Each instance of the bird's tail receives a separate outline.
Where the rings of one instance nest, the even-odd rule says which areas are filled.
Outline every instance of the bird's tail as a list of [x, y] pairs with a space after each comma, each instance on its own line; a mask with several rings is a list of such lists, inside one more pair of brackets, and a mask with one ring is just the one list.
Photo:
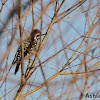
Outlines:
[[15, 73], [15, 75], [18, 71], [21, 65], [22, 64], [17, 64], [16, 66]]

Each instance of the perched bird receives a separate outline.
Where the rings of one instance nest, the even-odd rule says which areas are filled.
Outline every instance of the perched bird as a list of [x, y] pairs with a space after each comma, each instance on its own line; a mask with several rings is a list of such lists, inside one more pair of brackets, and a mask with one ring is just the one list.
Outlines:
[[[24, 58], [31, 56], [36, 54], [36, 51], [38, 51], [40, 44], [40, 39], [42, 35], [43, 35], [45, 34], [41, 34], [41, 31], [37, 29], [35, 29], [31, 32], [30, 36], [23, 41], [24, 49], [23, 53], [24, 51]], [[20, 63], [21, 59], [21, 44], [18, 48], [13, 61], [12, 64], [18, 64], [16, 66], [15, 73], [15, 75], [18, 71], [21, 65]], [[41, 35], [41, 36], [40, 37], [40, 35]]]

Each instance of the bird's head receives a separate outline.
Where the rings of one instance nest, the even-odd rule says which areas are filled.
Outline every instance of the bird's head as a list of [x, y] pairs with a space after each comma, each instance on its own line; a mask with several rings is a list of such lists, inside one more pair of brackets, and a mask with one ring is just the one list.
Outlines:
[[38, 29], [34, 29], [31, 33], [31, 37], [35, 39], [36, 40], [40, 40], [40, 38], [42, 35], [46, 35], [45, 34], [41, 34], [41, 31]]

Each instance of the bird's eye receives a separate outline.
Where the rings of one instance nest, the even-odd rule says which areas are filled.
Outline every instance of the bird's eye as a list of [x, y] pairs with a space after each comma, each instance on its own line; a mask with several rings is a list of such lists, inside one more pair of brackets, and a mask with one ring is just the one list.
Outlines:
[[40, 35], [37, 35], [38, 38]]

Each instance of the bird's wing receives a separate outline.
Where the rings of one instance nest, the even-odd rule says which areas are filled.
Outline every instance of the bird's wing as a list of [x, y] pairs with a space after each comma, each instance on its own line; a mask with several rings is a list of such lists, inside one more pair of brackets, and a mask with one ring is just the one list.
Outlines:
[[13, 64], [21, 60], [21, 46], [19, 46], [15, 55], [14, 59], [12, 63]]
[[[14, 64], [20, 61], [21, 59], [21, 44], [18, 48], [13, 61], [12, 64]], [[24, 57], [27, 56], [28, 52], [28, 50], [27, 50], [30, 44], [30, 40], [29, 39], [25, 39], [23, 42], [24, 46]]]

